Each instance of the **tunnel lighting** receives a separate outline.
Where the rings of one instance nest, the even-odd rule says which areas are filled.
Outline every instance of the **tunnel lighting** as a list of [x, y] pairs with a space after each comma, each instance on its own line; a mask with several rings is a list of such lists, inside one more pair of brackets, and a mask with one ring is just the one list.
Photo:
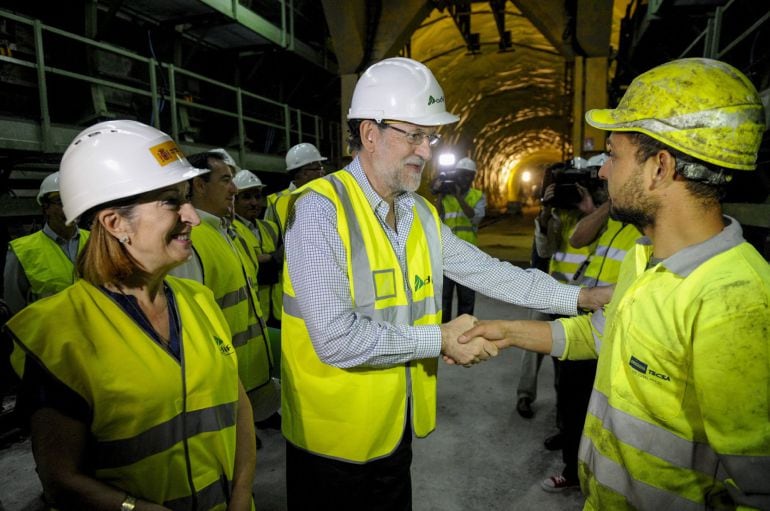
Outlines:
[[454, 154], [450, 153], [444, 153], [439, 155], [439, 165], [442, 166], [450, 166], [455, 164], [456, 158]]
[[531, 181], [532, 177], [531, 172], [529, 171], [525, 171], [522, 173], [521, 180], [521, 181], [525, 183], [529, 183]]

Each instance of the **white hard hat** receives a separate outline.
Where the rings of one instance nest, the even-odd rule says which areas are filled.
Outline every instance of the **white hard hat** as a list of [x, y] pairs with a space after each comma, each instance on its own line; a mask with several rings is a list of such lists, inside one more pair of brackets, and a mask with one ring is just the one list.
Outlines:
[[408, 58], [396, 57], [383, 60], [369, 67], [359, 79], [355, 87], [347, 119], [372, 119], [378, 122], [385, 120], [402, 121], [424, 126], [437, 126], [457, 122], [460, 118], [446, 111], [444, 93], [431, 71], [424, 64]]
[[154, 128], [136, 121], [124, 120], [115, 120], [95, 124], [78, 134], [63, 155], [60, 167], [60, 192], [67, 223], [72, 223], [85, 212], [96, 206], [120, 199], [163, 188], [185, 181], [210, 171], [192, 167], [172, 139], [164, 133]]
[[460, 160], [456, 163], [455, 169], [460, 170], [460, 169], [470, 171], [475, 173], [477, 170], [476, 163], [469, 158], [465, 157]]
[[38, 193], [36, 198], [39, 205], [42, 205], [42, 200], [44, 196], [50, 193], [59, 192], [59, 172], [57, 171], [47, 176], [42, 182]]
[[287, 152], [286, 159], [286, 165], [287, 171], [299, 168], [310, 163], [324, 161], [328, 159], [326, 157], [322, 157], [319, 151], [313, 144], [307, 143], [301, 143], [294, 146]]
[[237, 172], [233, 179], [233, 181], [237, 188], [239, 192], [252, 188], [258, 187], [261, 188], [265, 186], [257, 176], [250, 171], [244, 169]]
[[600, 153], [588, 159], [587, 164], [588, 167], [601, 167], [610, 157], [605, 153]]
[[229, 166], [233, 167], [237, 172], [240, 168], [232, 157], [225, 149], [221, 148], [216, 148], [209, 151], [209, 152], [218, 154], [222, 155], [224, 163]]

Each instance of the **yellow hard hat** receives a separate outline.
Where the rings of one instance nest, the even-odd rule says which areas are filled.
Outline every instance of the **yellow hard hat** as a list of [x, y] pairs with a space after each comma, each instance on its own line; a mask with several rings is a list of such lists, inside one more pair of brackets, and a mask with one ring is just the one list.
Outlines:
[[585, 118], [590, 125], [603, 130], [626, 132], [641, 132], [671, 147], [695, 158], [728, 169], [755, 170], [757, 154], [765, 127], [764, 109], [756, 89], [746, 76], [730, 65], [720, 61], [703, 58], [689, 58], [672, 61], [649, 70], [633, 80], [616, 109], [595, 109], [587, 112]]

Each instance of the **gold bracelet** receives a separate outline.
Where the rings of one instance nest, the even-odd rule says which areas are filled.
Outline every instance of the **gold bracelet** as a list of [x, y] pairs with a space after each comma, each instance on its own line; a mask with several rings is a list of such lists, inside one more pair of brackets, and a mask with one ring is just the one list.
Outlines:
[[120, 511], [133, 511], [136, 506], [136, 498], [132, 496], [127, 494], [121, 505]]

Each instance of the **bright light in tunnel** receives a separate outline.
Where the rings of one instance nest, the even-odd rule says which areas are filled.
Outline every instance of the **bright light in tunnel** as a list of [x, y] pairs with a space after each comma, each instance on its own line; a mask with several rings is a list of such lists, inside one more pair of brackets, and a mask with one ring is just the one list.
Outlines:
[[454, 154], [450, 153], [443, 153], [439, 155], [439, 165], [442, 166], [450, 166], [455, 164], [456, 158]]
[[532, 177], [531, 172], [529, 171], [524, 171], [521, 176], [521, 181], [524, 183], [528, 183], [531, 181]]

